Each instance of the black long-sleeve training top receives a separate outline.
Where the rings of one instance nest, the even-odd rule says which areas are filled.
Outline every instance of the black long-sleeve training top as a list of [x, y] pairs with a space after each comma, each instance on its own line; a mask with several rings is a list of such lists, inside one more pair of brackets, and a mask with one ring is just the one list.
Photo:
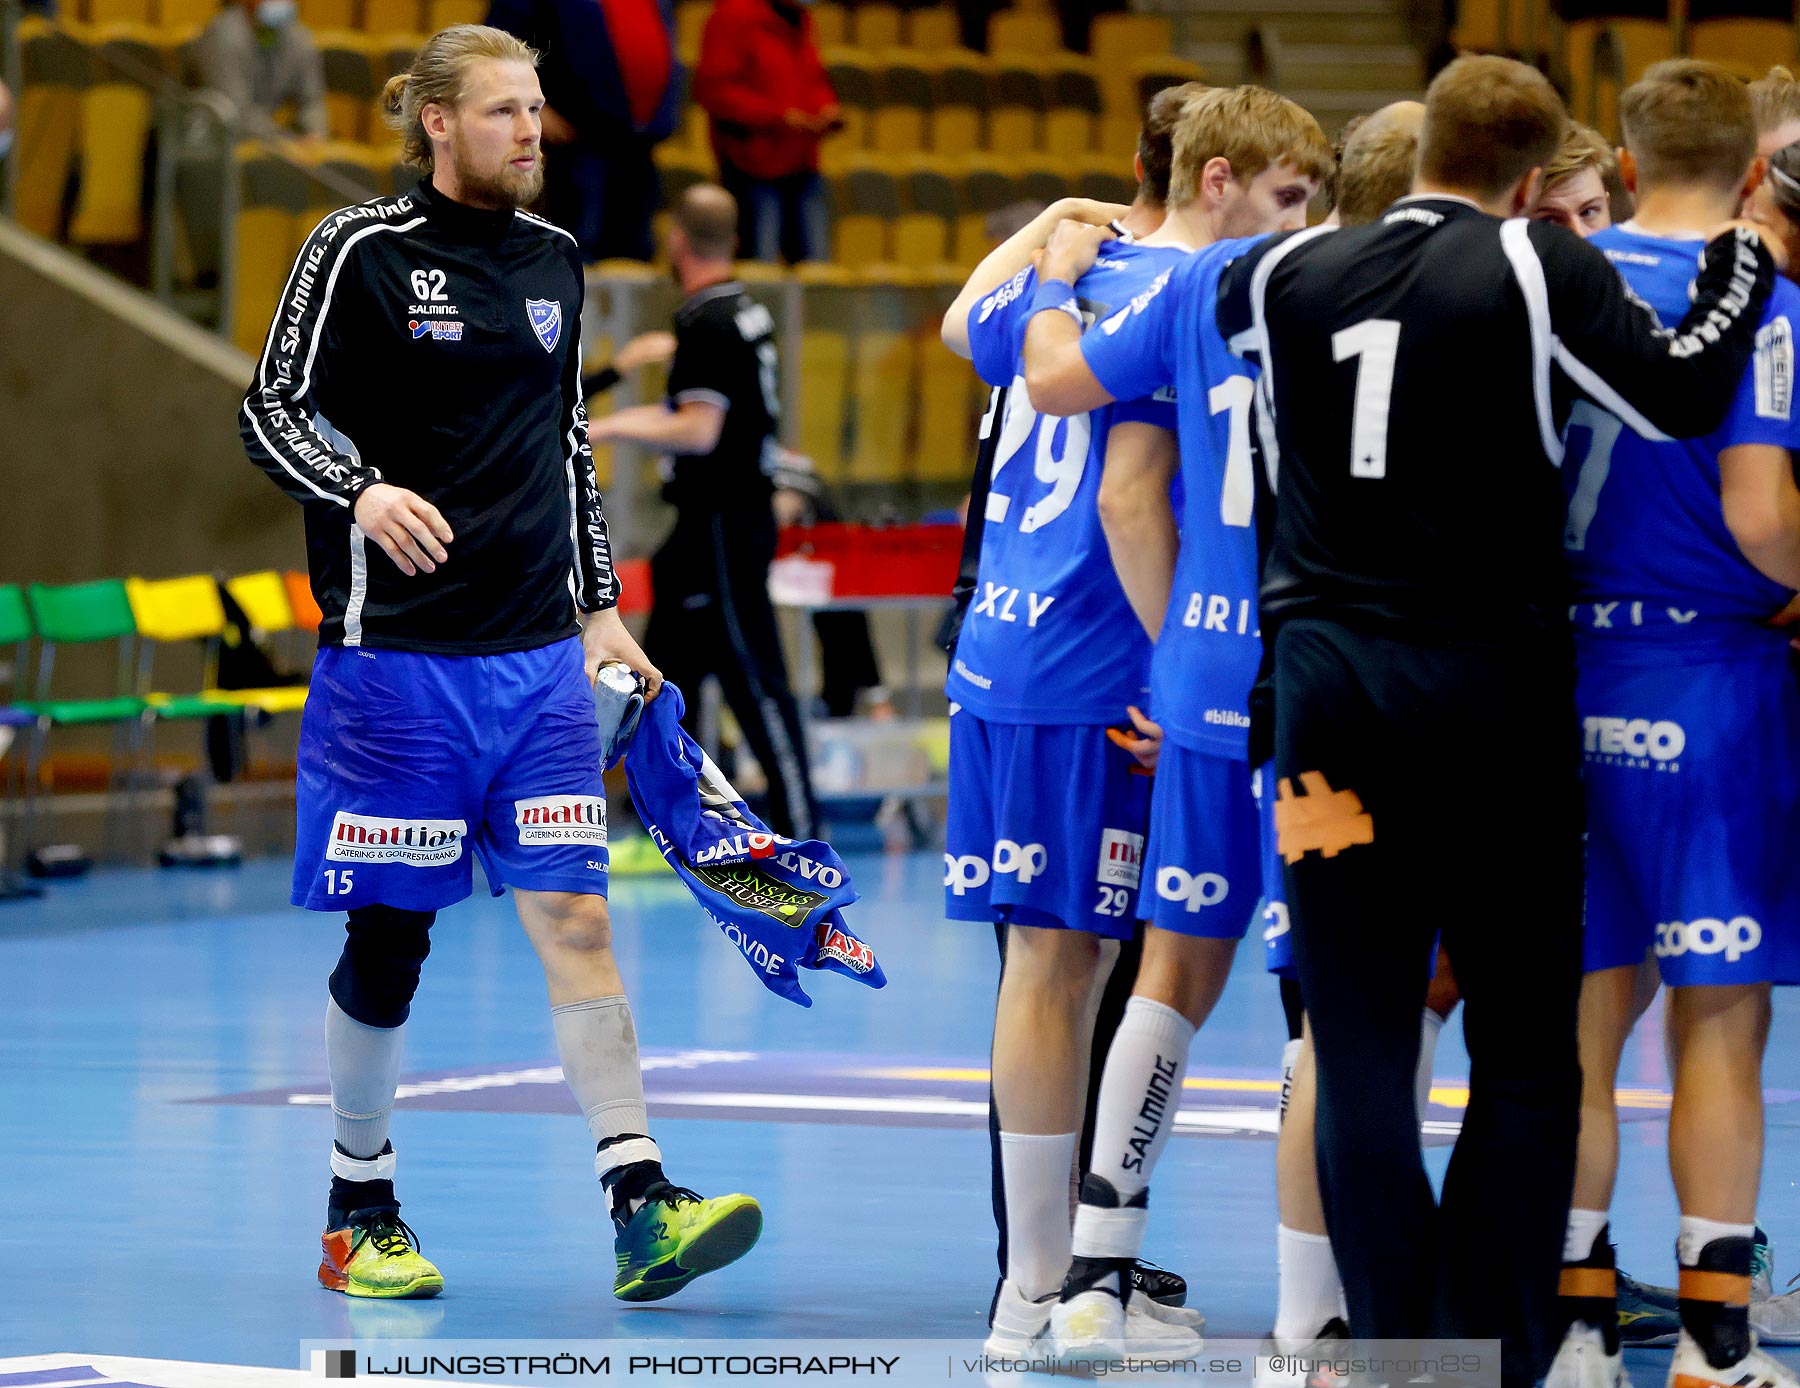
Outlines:
[[[576, 612], [612, 607], [618, 594], [581, 389], [580, 332], [583, 280], [578, 247], [568, 234], [529, 213], [475, 209], [446, 198], [427, 182], [403, 197], [378, 199], [332, 214], [310, 235], [297, 257], [240, 415], [240, 431], [251, 459], [304, 508], [311, 583], [324, 614], [321, 643], [481, 656], [531, 649], [576, 633]], [[356, 498], [376, 481], [411, 489], [439, 508], [455, 535], [435, 572], [405, 576], [353, 520]]]

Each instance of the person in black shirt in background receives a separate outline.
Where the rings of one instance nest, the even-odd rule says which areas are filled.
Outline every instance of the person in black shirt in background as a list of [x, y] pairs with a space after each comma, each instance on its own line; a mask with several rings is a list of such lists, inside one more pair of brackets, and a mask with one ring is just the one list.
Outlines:
[[779, 363], [772, 316], [733, 278], [737, 209], [732, 195], [714, 184], [688, 188], [672, 211], [667, 250], [685, 299], [675, 313], [676, 352], [669, 374], [667, 403], [627, 408], [591, 422], [591, 441], [625, 440], [669, 453], [664, 496], [678, 511], [674, 529], [652, 560], [653, 608], [646, 640], [666, 676], [685, 692], [690, 732], [697, 717], [699, 684], [713, 674], [767, 778], [767, 822], [777, 832], [800, 840], [816, 836], [817, 822], [806, 749], [766, 583], [778, 536], [772, 506], [779, 409]]
[[[1555, 1293], [1574, 1164], [1580, 1082], [1576, 1044], [1582, 904], [1580, 761], [1563, 555], [1562, 429], [1576, 395], [1654, 428], [1691, 436], [1717, 425], [1746, 364], [1775, 269], [1770, 250], [1746, 223], [1727, 226], [1704, 250], [1691, 312], [1666, 335], [1600, 253], [1563, 228], [1520, 220], [1568, 124], [1561, 102], [1542, 75], [1514, 61], [1482, 56], [1455, 61], [1429, 88], [1415, 191], [1371, 226], [1273, 237], [1242, 256], [1220, 279], [1218, 324], [1235, 351], [1259, 360], [1259, 433], [1276, 501], [1262, 596], [1262, 635], [1274, 646], [1276, 817], [1301, 985], [1316, 1044], [1318, 1168], [1354, 1335], [1499, 1336], [1507, 1385], [1540, 1381], [1556, 1349]], [[1437, 1208], [1420, 1158], [1413, 1082], [1431, 942], [1439, 931], [1464, 992], [1472, 1093]]]

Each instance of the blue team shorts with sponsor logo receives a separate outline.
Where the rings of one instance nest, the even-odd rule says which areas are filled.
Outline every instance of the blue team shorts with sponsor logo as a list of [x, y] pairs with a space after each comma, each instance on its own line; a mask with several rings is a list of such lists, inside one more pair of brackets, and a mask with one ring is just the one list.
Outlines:
[[1016, 725], [988, 721], [953, 705], [950, 723], [950, 777], [945, 860], [946, 915], [953, 919], [1075, 929], [1114, 939], [1128, 939], [1138, 918], [1138, 895], [1149, 812], [1150, 784], [1130, 755], [1107, 739], [1103, 725]]
[[1588, 827], [1584, 965], [1588, 971], [1636, 964], [1652, 949], [1670, 986], [1800, 982], [1800, 721], [1800, 698], [1784, 645], [1777, 637], [1770, 645], [1724, 659], [1645, 667], [1602, 664], [1583, 653], [1576, 701], [1582, 732]]
[[1260, 888], [1260, 830], [1249, 765], [1244, 762], [1183, 747], [1165, 739], [1159, 759], [1151, 803], [1149, 845], [1145, 876], [1148, 917], [1156, 927], [1185, 935], [1234, 940], [1242, 939], [1254, 914]]
[[1273, 761], [1268, 761], [1255, 772], [1252, 779], [1258, 814], [1262, 897], [1258, 917], [1265, 953], [1265, 967], [1268, 972], [1287, 978], [1297, 978], [1281, 857], [1279, 852], [1275, 825], [1276, 781]]
[[323, 647], [316, 659], [298, 753], [296, 854], [291, 899], [296, 906], [331, 911], [376, 904], [415, 910], [439, 910], [472, 894], [472, 855], [478, 857], [495, 895], [504, 887], [605, 895], [607, 880], [607, 830], [598, 731], [578, 638], [533, 650], [493, 656], [457, 656], [339, 647]]

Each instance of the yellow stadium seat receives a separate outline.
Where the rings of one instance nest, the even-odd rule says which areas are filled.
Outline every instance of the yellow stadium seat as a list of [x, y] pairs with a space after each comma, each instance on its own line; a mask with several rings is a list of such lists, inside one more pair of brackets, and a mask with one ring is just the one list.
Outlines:
[[858, 4], [850, 12], [850, 42], [867, 50], [883, 50], [898, 47], [902, 40], [901, 12], [897, 6], [876, 0]]
[[1095, 121], [1087, 111], [1071, 107], [1059, 107], [1048, 113], [1043, 121], [1043, 147], [1046, 152], [1064, 158], [1079, 159], [1092, 149]]
[[219, 11], [217, 0], [155, 0], [156, 20], [161, 28], [192, 28], [196, 30], [203, 28]]
[[1020, 106], [1000, 106], [989, 112], [986, 135], [986, 149], [1002, 156], [1016, 156], [1032, 152], [1040, 148], [1040, 125], [1038, 113]]
[[931, 212], [914, 211], [903, 214], [894, 220], [891, 230], [893, 260], [902, 265], [917, 268], [929, 268], [946, 262], [949, 258], [950, 226], [942, 216]]
[[[1664, 21], [1624, 18], [1571, 21], [1565, 27], [1567, 53], [1572, 91], [1570, 114], [1612, 138], [1619, 138], [1618, 98], [1624, 87], [1635, 81], [1653, 63], [1674, 56], [1675, 48], [1671, 27]], [[1617, 57], [1616, 71], [1608, 56]]]
[[833, 227], [833, 258], [838, 264], [854, 266], [887, 259], [888, 218], [874, 213], [850, 213], [836, 217]]
[[683, 114], [675, 134], [667, 145], [698, 157], [709, 156], [711, 148], [709, 119], [705, 111], [696, 103], [690, 103]]
[[92, 80], [92, 56], [87, 48], [68, 34], [45, 28], [20, 39], [23, 85], [16, 97], [16, 143], [11, 158], [17, 165], [15, 215], [20, 224], [39, 235], [55, 240], [61, 233], [65, 191], [75, 162], [83, 92]]
[[1064, 46], [1061, 24], [1053, 13], [1036, 13], [1015, 9], [994, 14], [988, 24], [988, 52], [994, 56], [1011, 55], [1038, 57], [1061, 50]]
[[421, 32], [422, 16], [419, 0], [362, 0], [361, 31], [374, 35]]
[[1718, 18], [1691, 21], [1688, 31], [1691, 57], [1729, 64], [1754, 66], [1758, 76], [1772, 64], [1792, 65], [1797, 59], [1796, 25], [1792, 21], [1751, 18]]
[[845, 333], [830, 329], [809, 327], [802, 332], [800, 369], [807, 386], [799, 420], [798, 450], [813, 459], [819, 476], [829, 482], [841, 479], [844, 472], [844, 431], [850, 387], [849, 339]]
[[848, 19], [844, 7], [829, 0], [822, 0], [810, 8], [809, 14], [812, 20], [815, 42], [822, 48], [828, 45], [842, 45], [848, 42]]
[[972, 269], [994, 246], [993, 240], [988, 236], [986, 226], [987, 212], [966, 212], [958, 215], [954, 225], [951, 255], [952, 263]]
[[109, 81], [92, 86], [81, 97], [81, 185], [70, 225], [70, 240], [79, 245], [127, 244], [140, 240], [143, 233], [142, 183], [144, 159], [151, 116], [150, 95], [141, 87], [128, 82]]
[[355, 0], [299, 0], [301, 20], [315, 33], [321, 30], [352, 30], [358, 27]]
[[444, 28], [460, 24], [480, 24], [485, 19], [488, 7], [485, 0], [427, 0], [425, 33], [434, 33]]
[[969, 106], [934, 107], [927, 115], [927, 143], [934, 153], [946, 156], [959, 156], [980, 147], [982, 142], [983, 124], [981, 111]]
[[251, 145], [239, 151], [239, 209], [235, 222], [234, 291], [231, 322], [233, 340], [246, 351], [259, 356], [301, 239], [295, 221], [309, 202], [308, 179], [302, 170]]
[[81, 19], [89, 25], [98, 26], [116, 23], [127, 23], [149, 25], [153, 23], [151, 0], [86, 0], [80, 10]]
[[[207, 704], [221, 708], [254, 707], [271, 713], [298, 712], [307, 700], [304, 686], [222, 691], [216, 688], [217, 641], [225, 634], [227, 619], [214, 577], [204, 574], [152, 581], [133, 577], [126, 580], [126, 589], [138, 635], [147, 642], [167, 644], [199, 640], [209, 642], [201, 690], [176, 696], [145, 689], [146, 702], [161, 716], [193, 717], [207, 714]], [[150, 659], [147, 652], [140, 668], [147, 681], [150, 674]], [[292, 609], [283, 597], [288, 626], [293, 626]], [[280, 575], [270, 575], [280, 584]]]
[[851, 463], [852, 476], [859, 481], [901, 481], [907, 461], [906, 441], [912, 391], [915, 339], [907, 331], [871, 328], [858, 334], [855, 345], [854, 392], [856, 415], [855, 443]]
[[1128, 164], [1135, 155], [1141, 130], [1141, 119], [1133, 115], [1109, 115], [1101, 116], [1097, 131], [1097, 148], [1101, 153], [1121, 160]]
[[942, 5], [912, 10], [905, 18], [905, 43], [911, 49], [929, 54], [958, 47], [961, 42], [960, 22], [954, 7]]
[[675, 7], [675, 30], [677, 53], [686, 61], [692, 63], [697, 57], [705, 24], [712, 8], [710, 0], [682, 0]]
[[922, 148], [925, 142], [925, 112], [914, 106], [883, 106], [875, 110], [871, 116], [869, 132], [869, 147], [876, 152], [895, 154], [912, 153]]
[[325, 98], [330, 138], [339, 141], [361, 141], [384, 129], [374, 123], [375, 104], [379, 94], [376, 72], [381, 59], [374, 43], [366, 36], [348, 31], [325, 31], [314, 34], [316, 45], [320, 51], [326, 86]]
[[971, 441], [975, 435], [975, 379], [967, 363], [944, 346], [935, 333], [921, 333], [917, 343], [919, 387], [910, 474], [917, 481], [961, 481], [968, 477], [971, 464]]
[[1170, 21], [1160, 16], [1128, 13], [1110, 13], [1095, 16], [1090, 33], [1090, 54], [1100, 71], [1128, 68], [1137, 58], [1169, 54], [1172, 44]]

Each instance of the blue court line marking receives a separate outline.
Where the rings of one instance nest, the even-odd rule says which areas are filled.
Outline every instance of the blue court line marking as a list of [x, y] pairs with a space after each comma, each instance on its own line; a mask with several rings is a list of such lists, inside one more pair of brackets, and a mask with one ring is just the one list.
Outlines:
[[[39, 1370], [20, 1373], [0, 1373], [0, 1388], [21, 1388], [25, 1385], [37, 1385], [41, 1388], [55, 1388], [59, 1385], [71, 1385], [97, 1382], [110, 1385], [118, 1384], [90, 1366], [68, 1366], [70, 1367]], [[142, 1388], [142, 1385], [119, 1385], [119, 1388]]]

